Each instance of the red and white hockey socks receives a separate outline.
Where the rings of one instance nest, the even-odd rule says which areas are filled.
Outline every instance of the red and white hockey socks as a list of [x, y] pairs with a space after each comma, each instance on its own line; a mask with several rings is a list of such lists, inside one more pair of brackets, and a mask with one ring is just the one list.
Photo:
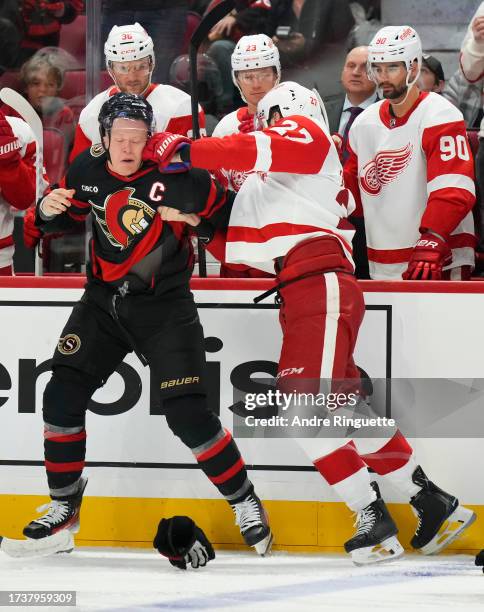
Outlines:
[[370, 477], [366, 465], [357, 452], [354, 444], [352, 441], [330, 453], [313, 461], [316, 468], [338, 495], [348, 506], [352, 511], [357, 512], [372, 503], [377, 498], [376, 493], [370, 484]]

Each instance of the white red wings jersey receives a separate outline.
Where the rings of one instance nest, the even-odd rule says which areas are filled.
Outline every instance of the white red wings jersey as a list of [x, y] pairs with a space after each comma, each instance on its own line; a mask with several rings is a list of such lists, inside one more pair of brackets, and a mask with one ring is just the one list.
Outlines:
[[[240, 133], [239, 132], [239, 126], [242, 120], [243, 120], [247, 117], [248, 107], [241, 107], [222, 118], [213, 132], [212, 137], [222, 137]], [[249, 172], [226, 169], [221, 169], [222, 173], [227, 180], [228, 188], [236, 192], [238, 192], [243, 183], [249, 174]]]
[[[481, 80], [484, 76], [484, 43], [476, 41], [473, 35], [472, 28], [473, 21], [478, 17], [484, 16], [484, 2], [481, 2], [476, 12], [470, 21], [466, 34], [461, 47], [460, 62], [463, 75], [470, 83], [475, 83]], [[484, 117], [480, 127], [479, 137], [484, 139]]]
[[0, 268], [8, 266], [12, 264], [14, 249], [13, 232], [15, 211], [24, 210], [35, 203], [36, 191], [36, 176], [35, 163], [36, 147], [34, 135], [27, 123], [16, 117], [7, 116], [6, 118], [19, 142], [21, 159], [15, 171], [8, 175], [8, 179], [0, 177]]
[[297, 243], [311, 237], [331, 235], [339, 240], [349, 260], [351, 261], [351, 241], [355, 230], [345, 219], [354, 209], [354, 200], [349, 191], [343, 187], [341, 166], [337, 152], [326, 126], [304, 116], [292, 116], [281, 119], [274, 127], [248, 134], [238, 134], [221, 138], [204, 138], [191, 144], [191, 161], [194, 166], [210, 168], [228, 168], [241, 171], [251, 171], [235, 198], [227, 231], [225, 261], [229, 263], [241, 263], [274, 273], [274, 259], [283, 256]]
[[407, 266], [414, 247], [420, 237], [420, 232], [429, 229], [446, 238], [452, 250], [454, 260], [446, 269], [464, 265], [473, 266], [475, 240], [473, 219], [470, 211], [475, 201], [474, 167], [461, 112], [440, 95], [433, 93], [420, 93], [418, 100], [404, 117], [396, 118], [391, 115], [389, 100], [384, 100], [373, 104], [356, 118], [349, 133], [350, 156], [344, 170], [345, 181], [357, 200], [361, 197], [365, 221], [370, 277], [376, 279], [400, 279]]
[[[151, 84], [145, 97], [153, 108], [157, 131], [167, 131], [192, 137], [191, 99], [189, 95], [177, 88], [167, 85]], [[112, 86], [94, 97], [81, 112], [75, 134], [74, 144], [70, 156], [70, 162], [80, 153], [94, 144], [100, 143], [100, 137], [98, 117], [101, 107], [109, 97], [120, 91], [117, 87]], [[199, 121], [201, 133], [205, 134], [205, 114], [199, 105]]]

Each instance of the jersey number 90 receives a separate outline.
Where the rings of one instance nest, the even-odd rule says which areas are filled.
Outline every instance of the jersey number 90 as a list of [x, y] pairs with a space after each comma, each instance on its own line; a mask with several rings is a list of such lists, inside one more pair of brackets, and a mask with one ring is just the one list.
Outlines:
[[464, 161], [468, 161], [470, 158], [469, 147], [466, 138], [462, 135], [457, 135], [456, 137], [450, 136], [442, 136], [440, 139], [440, 145], [441, 159], [444, 161], [448, 161], [456, 157]]

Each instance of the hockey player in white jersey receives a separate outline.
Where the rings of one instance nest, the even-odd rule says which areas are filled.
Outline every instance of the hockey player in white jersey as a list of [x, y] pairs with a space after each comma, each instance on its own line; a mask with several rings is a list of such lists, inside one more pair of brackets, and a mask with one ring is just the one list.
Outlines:
[[[242, 36], [238, 42], [231, 57], [232, 73], [233, 82], [239, 90], [242, 98], [248, 104], [223, 117], [213, 132], [213, 137], [221, 137], [238, 133], [247, 133], [255, 130], [255, 115], [258, 102], [280, 81], [281, 71], [279, 52], [276, 46], [270, 37], [264, 34]], [[228, 181], [229, 188], [237, 192], [248, 174], [230, 169], [222, 171]]]
[[[157, 130], [161, 131], [166, 130], [191, 137], [192, 132], [191, 100], [189, 95], [177, 88], [168, 85], [151, 83], [151, 78], [155, 64], [155, 52], [152, 39], [139, 23], [130, 25], [114, 26], [105, 42], [104, 50], [107, 69], [115, 84], [93, 98], [81, 112], [70, 157], [70, 162], [80, 153], [93, 145], [101, 143], [99, 131], [98, 118], [100, 110], [104, 102], [115, 93], [122, 92], [144, 96], [150, 103], [154, 111]], [[203, 111], [199, 106], [199, 122], [202, 134], [205, 128], [205, 117]]]
[[364, 213], [371, 279], [453, 279], [457, 280], [469, 278], [474, 264], [475, 235], [471, 209], [475, 203], [474, 167], [462, 114], [441, 95], [421, 91], [416, 87], [422, 60], [422, 47], [417, 32], [410, 26], [389, 26], [381, 29], [369, 44], [368, 74], [375, 82], [383, 100], [371, 106], [357, 117], [349, 134], [350, 157], [345, 168], [345, 182], [356, 198], [361, 198]]
[[[364, 312], [362, 293], [352, 274], [351, 243], [353, 232], [346, 219], [354, 208], [354, 200], [341, 183], [341, 167], [336, 149], [322, 117], [318, 102], [313, 93], [295, 83], [287, 82], [275, 87], [258, 104], [258, 114], [264, 129], [248, 134], [236, 134], [222, 138], [206, 138], [190, 144], [188, 140], [168, 134], [158, 134], [157, 159], [163, 165], [171, 161], [174, 150], [180, 149], [179, 157], [172, 160], [200, 167], [226, 167], [251, 172], [235, 198], [226, 234], [218, 232], [210, 246], [217, 258], [232, 263], [243, 263], [270, 272], [276, 268], [281, 307], [280, 317], [283, 339], [278, 368], [278, 388], [318, 392], [321, 378], [342, 381], [362, 398], [366, 395], [352, 353]], [[437, 553], [452, 541], [476, 518], [473, 512], [460, 506], [457, 498], [440, 489], [428, 479], [416, 460], [414, 450], [399, 430], [390, 428], [383, 438], [343, 442], [335, 440], [333, 446], [320, 439], [304, 440], [302, 447], [320, 473], [357, 516], [357, 531], [344, 545], [356, 564], [369, 564], [397, 558], [404, 552], [396, 536], [398, 530], [368, 473], [370, 467], [407, 497], [418, 519], [418, 525], [410, 545], [426, 554]], [[162, 218], [196, 224], [193, 215], [184, 215], [165, 207]]]

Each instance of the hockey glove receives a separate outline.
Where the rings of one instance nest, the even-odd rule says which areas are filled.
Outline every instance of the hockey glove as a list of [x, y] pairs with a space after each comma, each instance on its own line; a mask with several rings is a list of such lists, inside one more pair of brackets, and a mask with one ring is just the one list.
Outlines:
[[475, 565], [478, 566], [482, 566], [483, 572], [484, 574], [484, 549], [480, 551], [476, 557], [475, 561]]
[[15, 135], [3, 112], [0, 110], [0, 175], [7, 175], [11, 172], [12, 168], [18, 164], [21, 158], [19, 150], [21, 149], [21, 144], [19, 140]]
[[452, 262], [452, 253], [447, 243], [441, 237], [429, 232], [424, 232], [415, 246], [411, 256], [407, 270], [403, 273], [402, 278], [406, 280], [440, 280], [442, 277], [442, 272], [443, 268]]
[[202, 530], [195, 524], [193, 520], [186, 516], [175, 516], [168, 519], [162, 519], [159, 524], [157, 532], [152, 545], [163, 555], [167, 557], [172, 565], [181, 569], [186, 569], [189, 562], [194, 569], [205, 566], [209, 561], [215, 559], [215, 554], [214, 549]]
[[191, 168], [191, 164], [183, 162], [171, 162], [172, 157], [178, 152], [191, 144], [191, 140], [187, 137], [167, 132], [161, 132], [153, 135], [148, 141], [143, 151], [143, 159], [153, 161], [157, 164], [160, 171], [166, 173], [175, 173], [184, 172]]
[[238, 126], [238, 131], [241, 133], [249, 133], [255, 131], [254, 115], [252, 115], [246, 110], [245, 114], [241, 116], [240, 122]]

